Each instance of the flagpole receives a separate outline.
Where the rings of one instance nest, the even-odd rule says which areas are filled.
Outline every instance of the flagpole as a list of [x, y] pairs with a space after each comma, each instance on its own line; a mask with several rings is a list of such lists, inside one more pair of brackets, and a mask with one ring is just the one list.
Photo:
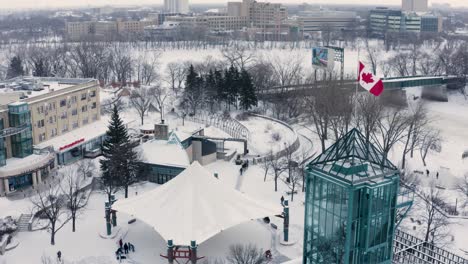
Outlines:
[[360, 54], [359, 41], [357, 47], [358, 48], [357, 63], [357, 79], [355, 91], [355, 95], [357, 95], [358, 91], [359, 81], [359, 72], [360, 62], [359, 60]]

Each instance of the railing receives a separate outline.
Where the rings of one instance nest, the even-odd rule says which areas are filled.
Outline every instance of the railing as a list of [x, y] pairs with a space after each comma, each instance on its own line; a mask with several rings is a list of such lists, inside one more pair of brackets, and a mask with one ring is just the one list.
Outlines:
[[412, 235], [396, 229], [394, 238], [393, 263], [398, 264], [405, 264], [409, 263], [414, 264], [468, 264], [468, 260], [436, 246]]
[[205, 124], [215, 127], [225, 132], [234, 138], [244, 139], [249, 140], [250, 136], [250, 131], [243, 125], [238, 121], [234, 119], [217, 114], [212, 114], [205, 112], [201, 112], [203, 113], [197, 115], [191, 116], [187, 116], [186, 119], [193, 122]]
[[281, 124], [285, 126], [291, 130], [294, 134], [294, 142], [291, 144], [286, 148], [278, 152], [266, 155], [259, 157], [253, 159], [254, 164], [264, 162], [273, 158], [280, 158], [285, 156], [289, 153], [293, 153], [299, 149], [300, 145], [300, 141], [298, 136], [295, 130], [288, 124], [282, 121], [269, 117], [256, 114], [250, 114], [250, 115], [261, 118], [267, 119]]

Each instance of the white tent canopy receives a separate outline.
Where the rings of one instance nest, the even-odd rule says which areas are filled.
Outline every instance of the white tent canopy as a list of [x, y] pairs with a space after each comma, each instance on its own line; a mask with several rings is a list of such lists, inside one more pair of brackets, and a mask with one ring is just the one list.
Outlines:
[[170, 181], [156, 189], [134, 197], [117, 201], [113, 206], [114, 210], [134, 216], [150, 225], [166, 240], [172, 239], [175, 244], [188, 244], [194, 240], [201, 243], [222, 231], [244, 222], [278, 214], [282, 211], [281, 206], [256, 201], [238, 191], [223, 184], [197, 162], [193, 162], [187, 169]]

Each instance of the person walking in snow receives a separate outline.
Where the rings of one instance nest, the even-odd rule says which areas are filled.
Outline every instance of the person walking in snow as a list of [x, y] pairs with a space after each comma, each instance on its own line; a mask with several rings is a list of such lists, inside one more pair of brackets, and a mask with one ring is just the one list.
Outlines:
[[284, 199], [285, 201], [284, 196], [281, 196], [281, 200], [280, 198], [281, 202], [282, 207], [284, 204]]
[[122, 239], [120, 239], [119, 242], [119, 246], [122, 250], [123, 244]]
[[125, 243], [124, 246], [124, 253], [127, 254], [128, 254], [129, 247], [127, 243]]
[[57, 254], [57, 258], [59, 262], [61, 262], [61, 258], [62, 254], [61, 251], [58, 251]]
[[429, 171], [430, 170], [426, 169], [427, 178], [429, 175]]
[[436, 175], [436, 179], [440, 178], [439, 177], [439, 172], [437, 172]]

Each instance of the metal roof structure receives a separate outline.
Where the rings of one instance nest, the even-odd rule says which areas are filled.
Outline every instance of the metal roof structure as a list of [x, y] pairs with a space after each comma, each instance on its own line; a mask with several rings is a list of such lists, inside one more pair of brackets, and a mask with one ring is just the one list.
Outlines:
[[336, 177], [349, 183], [356, 184], [368, 181], [376, 182], [380, 179], [384, 179], [388, 175], [393, 175], [397, 170], [396, 166], [391, 163], [380, 150], [379, 150], [361, 134], [358, 130], [354, 128], [312, 161], [309, 165], [311, 168]]

